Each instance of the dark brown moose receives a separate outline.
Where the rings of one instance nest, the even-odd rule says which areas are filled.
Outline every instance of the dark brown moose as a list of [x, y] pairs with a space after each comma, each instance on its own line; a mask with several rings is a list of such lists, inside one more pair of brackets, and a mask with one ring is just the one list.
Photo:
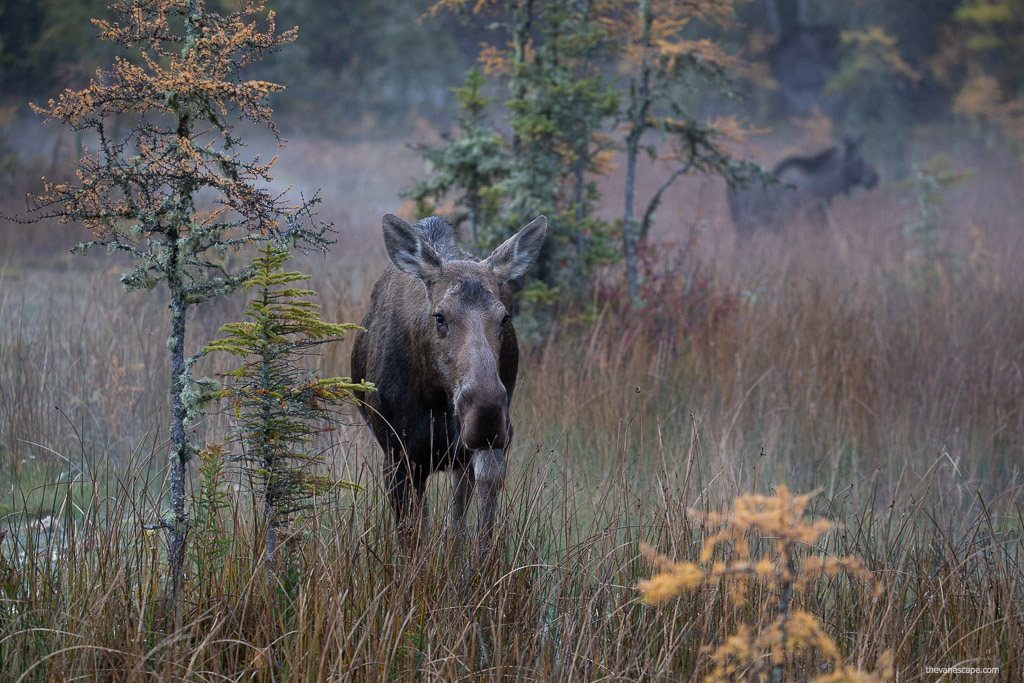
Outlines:
[[840, 193], [849, 194], [853, 187], [862, 186], [869, 190], [878, 183], [879, 173], [860, 156], [858, 149], [863, 136], [859, 134], [845, 134], [839, 143], [814, 156], [795, 156], [784, 159], [773, 169], [772, 174], [778, 183], [766, 186], [757, 183], [747, 188], [730, 188], [728, 194], [729, 205], [737, 233], [741, 235], [748, 234], [761, 227], [782, 231], [787, 223], [801, 216], [821, 225], [825, 207]]
[[413, 226], [390, 214], [383, 216], [383, 238], [392, 262], [377, 282], [352, 353], [352, 377], [375, 383], [377, 390], [360, 396], [361, 410], [385, 455], [385, 481], [400, 530], [411, 509], [421, 510], [427, 477], [437, 470], [450, 470], [453, 493], [450, 529], [462, 530], [470, 494], [475, 490], [481, 546], [488, 549], [496, 511], [496, 502], [506, 474], [505, 452], [512, 435], [509, 410], [518, 371], [518, 344], [511, 317], [512, 294], [508, 281], [522, 276], [535, 262], [548, 225], [545, 216], [537, 217], [482, 261], [458, 248], [453, 225], [438, 217], [425, 218]]

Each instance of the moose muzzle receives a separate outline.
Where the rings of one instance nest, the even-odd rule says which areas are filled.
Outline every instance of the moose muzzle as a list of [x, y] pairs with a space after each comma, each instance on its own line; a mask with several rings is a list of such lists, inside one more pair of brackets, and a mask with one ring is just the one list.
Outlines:
[[472, 450], [486, 450], [504, 449], [510, 438], [511, 428], [508, 417], [507, 392], [496, 376], [493, 381], [487, 382], [485, 386], [478, 384], [468, 385], [458, 394], [455, 407], [459, 421], [461, 439], [465, 447]]

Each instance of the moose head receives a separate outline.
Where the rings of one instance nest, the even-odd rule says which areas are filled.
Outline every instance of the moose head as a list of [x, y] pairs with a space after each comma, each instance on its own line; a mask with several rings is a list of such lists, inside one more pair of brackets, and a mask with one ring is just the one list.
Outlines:
[[516, 347], [514, 330], [511, 323], [511, 298], [507, 282], [524, 274], [536, 260], [546, 231], [546, 217], [538, 217], [505, 242], [483, 261], [451, 259], [439, 254], [423, 234], [398, 217], [388, 214], [383, 217], [383, 234], [388, 253], [395, 267], [423, 283], [423, 300], [407, 302], [412, 309], [406, 313], [420, 318], [418, 346], [419, 370], [434, 375], [434, 384], [446, 392], [451, 399], [459, 425], [459, 439], [470, 450], [504, 448], [512, 434], [508, 414], [509, 396], [499, 374], [503, 352]]

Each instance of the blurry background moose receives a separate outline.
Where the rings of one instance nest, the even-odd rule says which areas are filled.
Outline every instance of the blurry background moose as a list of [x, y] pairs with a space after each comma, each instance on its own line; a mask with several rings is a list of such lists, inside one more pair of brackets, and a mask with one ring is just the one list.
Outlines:
[[737, 233], [748, 233], [759, 227], [765, 227], [782, 232], [788, 223], [808, 221], [821, 227], [828, 219], [828, 212], [832, 199], [839, 194], [848, 195], [857, 185], [871, 190], [878, 182], [878, 172], [860, 156], [859, 149], [862, 138], [860, 134], [845, 134], [837, 144], [813, 156], [791, 156], [777, 163], [765, 184], [755, 181], [746, 187], [730, 187], [728, 201]]

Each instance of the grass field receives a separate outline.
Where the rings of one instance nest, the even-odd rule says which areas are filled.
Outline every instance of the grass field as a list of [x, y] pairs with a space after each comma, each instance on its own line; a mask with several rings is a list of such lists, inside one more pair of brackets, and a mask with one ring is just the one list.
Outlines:
[[[1024, 462], [1024, 243], [1020, 165], [1006, 153], [967, 151], [958, 161], [979, 171], [943, 208], [943, 256], [914, 260], [899, 230], [909, 211], [896, 184], [835, 202], [828, 229], [818, 235], [798, 224], [788, 236], [758, 235], [751, 244], [735, 244], [719, 186], [694, 181], [662, 208], [657, 239], [667, 241], [646, 256], [647, 287], [642, 310], [626, 312], [612, 270], [593, 319], [566, 316], [558, 327], [530, 333], [513, 410], [516, 432], [493, 563], [481, 567], [442, 534], [448, 482], [432, 482], [430, 520], [415, 552], [396, 548], [380, 482], [381, 453], [351, 411], [321, 443], [334, 474], [365, 487], [322, 500], [288, 541], [290, 571], [268, 592], [248, 492], [232, 471], [196, 461], [192, 487], [195, 510], [209, 523], [192, 535], [185, 605], [176, 613], [167, 606], [162, 537], [153, 531], [167, 474], [166, 305], [160, 293], [124, 295], [117, 284], [118, 266], [104, 258], [65, 255], [76, 237], [53, 228], [3, 226], [0, 285], [0, 666], [14, 680], [616, 680], [703, 680], [711, 670], [713, 649], [745, 624], [758, 631], [770, 589], [753, 581], [738, 602], [723, 585], [705, 585], [655, 607], [635, 587], [657, 571], [642, 544], [679, 560], [695, 560], [711, 528], [704, 519], [746, 493], [820, 490], [811, 511], [839, 525], [805, 553], [860, 557], [883, 589], [877, 597], [856, 579], [823, 577], [798, 598], [799, 607], [821, 619], [845, 662], [868, 671], [890, 650], [898, 681], [937, 680], [928, 667], [999, 667], [968, 680], [1020, 680], [1024, 634], [1024, 514], [1020, 463]], [[381, 171], [409, 160], [404, 146], [360, 143], [303, 147], [298, 159], [317, 164], [326, 183], [324, 215], [337, 220], [342, 240], [330, 256], [304, 261], [328, 321], [359, 321], [383, 258], [378, 222], [405, 176]], [[193, 345], [211, 339], [221, 323], [240, 319], [244, 296], [204, 310], [189, 324]], [[807, 680], [832, 670], [822, 654], [800, 650], [785, 667], [785, 680]], [[215, 413], [196, 428], [196, 444], [223, 438], [229, 418]], [[348, 374], [347, 343], [320, 356], [323, 374]], [[304, 182], [296, 167], [283, 167], [284, 182]], [[754, 537], [753, 548], [765, 550], [771, 539]], [[199, 371], [224, 369], [213, 360]]]

